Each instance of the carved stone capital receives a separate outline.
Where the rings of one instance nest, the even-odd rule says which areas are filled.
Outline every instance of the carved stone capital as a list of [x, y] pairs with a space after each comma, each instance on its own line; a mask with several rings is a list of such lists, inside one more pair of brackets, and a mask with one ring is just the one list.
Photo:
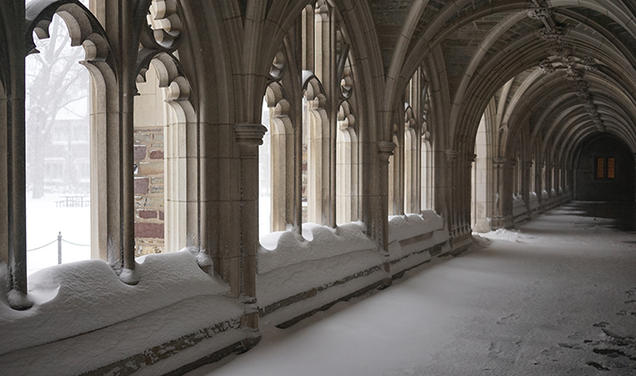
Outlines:
[[394, 154], [393, 153], [393, 149], [394, 150], [396, 146], [393, 142], [387, 141], [379, 141], [377, 144], [378, 152], [381, 160], [388, 163], [389, 157]]
[[235, 138], [239, 144], [247, 146], [260, 146], [263, 142], [263, 137], [267, 131], [266, 127], [260, 124], [237, 124], [234, 128], [234, 134]]
[[505, 165], [507, 161], [507, 159], [503, 157], [494, 157], [493, 160], [493, 166], [496, 168], [503, 168]]

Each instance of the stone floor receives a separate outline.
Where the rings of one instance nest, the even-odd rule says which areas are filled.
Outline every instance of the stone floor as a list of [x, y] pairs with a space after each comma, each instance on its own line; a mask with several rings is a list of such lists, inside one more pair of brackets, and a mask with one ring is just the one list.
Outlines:
[[190, 376], [211, 375], [429, 375], [434, 376], [457, 375], [636, 375], [636, 210], [635, 206], [600, 203], [573, 203], [549, 212], [513, 230], [497, 231], [476, 239], [478, 245], [459, 257], [443, 259], [413, 271], [389, 288], [368, 297], [337, 305], [288, 329], [265, 328], [263, 341], [248, 353], [190, 372]]

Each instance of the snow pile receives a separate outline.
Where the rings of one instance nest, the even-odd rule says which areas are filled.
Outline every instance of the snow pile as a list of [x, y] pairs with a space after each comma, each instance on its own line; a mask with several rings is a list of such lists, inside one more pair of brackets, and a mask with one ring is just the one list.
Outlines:
[[324, 287], [329, 284], [360, 272], [382, 264], [384, 260], [380, 252], [372, 250], [345, 253], [341, 255], [303, 262], [270, 271], [257, 275], [257, 299], [259, 306], [264, 307], [289, 297], [315, 288]]
[[229, 289], [227, 285], [203, 272], [197, 264], [196, 256], [188, 251], [157, 255], [150, 255], [140, 259], [136, 269], [141, 281], [136, 286], [123, 284], [107, 263], [100, 260], [90, 260], [49, 267], [29, 276], [29, 297], [34, 303], [33, 308], [25, 311], [15, 311], [4, 302], [0, 302], [0, 329], [3, 339], [0, 343], [0, 354], [14, 350], [57, 340], [96, 330], [155, 311], [193, 297], [225, 294]]
[[431, 211], [425, 211], [420, 214], [410, 214], [393, 216], [389, 216], [389, 242], [406, 239], [434, 231], [442, 229], [444, 225], [442, 217]]
[[[198, 296], [183, 300], [164, 308], [81, 335], [0, 355], [0, 368], [2, 375], [21, 376], [45, 376], [65, 374], [70, 375], [82, 374], [119, 361], [138, 354], [144, 354], [145, 358], [134, 358], [120, 368], [130, 370], [140, 366], [145, 367], [134, 375], [143, 374], [158, 375], [167, 373], [179, 367], [209, 355], [215, 351], [245, 338], [246, 334], [240, 330], [229, 330], [217, 333], [209, 338], [203, 339], [206, 334], [205, 328], [213, 327], [227, 320], [240, 320], [244, 308], [233, 299], [221, 296]], [[167, 354], [174, 353], [169, 358], [160, 360], [148, 368], [144, 360], [156, 361], [156, 355], [159, 351]], [[190, 348], [181, 348], [170, 342], [188, 335]], [[164, 345], [159, 349], [154, 346]]]
[[6, 298], [8, 290], [8, 274], [7, 265], [4, 263], [0, 262], [0, 306], [8, 304], [7, 303]]
[[482, 249], [488, 247], [492, 242], [491, 240], [482, 236], [480, 236], [484, 234], [473, 233], [472, 236], [473, 240], [473, 244], [471, 247], [474, 249]]
[[258, 274], [266, 273], [278, 268], [282, 268], [292, 265], [341, 255], [353, 252], [377, 249], [376, 243], [365, 234], [365, 227], [360, 221], [340, 226], [334, 229], [326, 226], [308, 223], [303, 225], [303, 237], [291, 231], [277, 232], [264, 237], [261, 241], [262, 244], [258, 251]]
[[529, 206], [531, 210], [538, 208], [539, 204], [538, 198], [536, 193], [531, 191], [529, 197], [530, 195], [529, 202], [530, 200]]
[[[439, 244], [448, 241], [448, 231], [444, 229], [443, 218], [432, 211], [426, 211], [421, 214], [411, 214], [389, 217], [389, 240], [388, 249], [391, 260], [399, 260], [415, 252], [422, 251]], [[421, 256], [421, 262], [431, 258], [427, 252]], [[414, 260], [405, 267], [418, 260]]]
[[513, 230], [500, 228], [494, 231], [489, 232], [480, 234], [481, 237], [489, 239], [503, 240], [511, 242], [519, 242], [520, 234], [518, 230]]
[[527, 210], [526, 205], [523, 199], [520, 195], [515, 195], [513, 198], [513, 216], [517, 216], [522, 214], [526, 212]]
[[[378, 266], [384, 262], [383, 256], [378, 250], [377, 244], [364, 233], [365, 227], [360, 221], [339, 226], [335, 229], [325, 226], [313, 224], [303, 224], [303, 237], [291, 231], [280, 232], [269, 235], [262, 239], [258, 254], [257, 297], [258, 305], [263, 308], [298, 294], [318, 289], [326, 289], [333, 286], [338, 281], [349, 280], [340, 292], [343, 296], [365, 286], [358, 286], [361, 275], [354, 278], [355, 283], [348, 282], [352, 276]], [[292, 304], [277, 313], [281, 320], [289, 319], [312, 309], [306, 299], [301, 304]], [[338, 295], [325, 302], [321, 294], [314, 303], [321, 305], [338, 298]], [[381, 273], [373, 273], [373, 278], [380, 279], [385, 276]]]

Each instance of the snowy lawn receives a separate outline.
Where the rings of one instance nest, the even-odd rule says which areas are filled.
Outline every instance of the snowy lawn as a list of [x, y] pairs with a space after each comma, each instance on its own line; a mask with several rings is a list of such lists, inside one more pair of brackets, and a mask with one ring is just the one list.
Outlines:
[[636, 233], [612, 229], [610, 219], [584, 216], [576, 205], [554, 210], [514, 231], [486, 234], [473, 249], [456, 258], [443, 259], [413, 271], [389, 288], [366, 298], [339, 304], [288, 329], [265, 328], [263, 341], [249, 353], [192, 371], [189, 376], [215, 375], [433, 375], [437, 376], [500, 375], [598, 375], [600, 370], [609, 375], [636, 375]]
[[[84, 245], [89, 245], [91, 236], [90, 231], [90, 207], [74, 208], [56, 207], [56, 200], [62, 199], [56, 195], [48, 195], [41, 199], [27, 199], [27, 249], [32, 251], [27, 252], [27, 261], [28, 275], [44, 268], [57, 264], [58, 250], [57, 240], [58, 232], [62, 232], [63, 239], [80, 245], [80, 246], [62, 242], [62, 262], [65, 263], [90, 259], [90, 247]], [[37, 250], [32, 250], [52, 242], [54, 243]]]

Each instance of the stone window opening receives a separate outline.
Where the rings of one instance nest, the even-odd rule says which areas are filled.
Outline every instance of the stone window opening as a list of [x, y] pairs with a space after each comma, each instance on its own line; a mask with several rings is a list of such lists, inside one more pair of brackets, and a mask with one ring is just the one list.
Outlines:
[[[91, 57], [88, 43], [83, 46], [79, 43], [74, 18], [62, 12], [53, 15], [47, 30], [37, 27], [33, 31], [34, 49], [25, 59], [26, 109], [26, 161], [27, 275], [54, 264], [91, 259], [91, 230], [91, 201], [92, 169], [90, 161], [93, 153], [91, 142], [94, 131], [90, 115], [91, 101], [91, 81], [86, 61]], [[82, 0], [82, 4], [88, 7], [88, 0]], [[25, 1], [27, 8], [31, 1]], [[62, 253], [57, 249], [60, 244]]]
[[595, 157], [595, 165], [594, 174], [596, 180], [612, 180], [616, 178], [616, 157]]

